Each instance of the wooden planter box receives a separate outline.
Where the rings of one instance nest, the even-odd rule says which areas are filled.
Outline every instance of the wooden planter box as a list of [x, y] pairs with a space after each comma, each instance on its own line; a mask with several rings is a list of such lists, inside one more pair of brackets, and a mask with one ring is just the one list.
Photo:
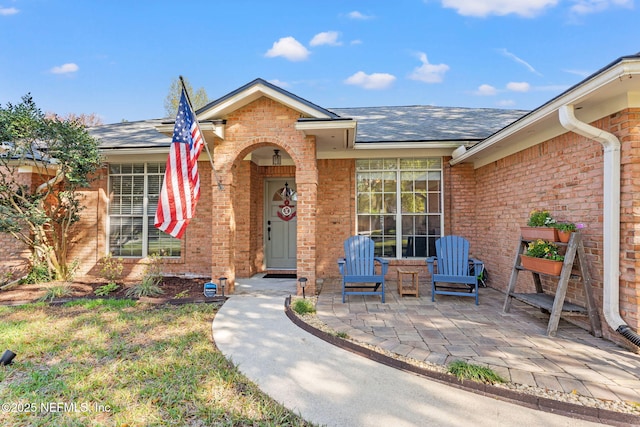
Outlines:
[[559, 241], [558, 232], [557, 228], [549, 227], [521, 227], [521, 235], [524, 240], [534, 240], [541, 239], [547, 241]]
[[547, 259], [541, 258], [537, 258], [524, 255], [521, 255], [521, 264], [525, 269], [544, 274], [559, 276], [562, 270], [563, 262], [561, 261], [555, 261]]

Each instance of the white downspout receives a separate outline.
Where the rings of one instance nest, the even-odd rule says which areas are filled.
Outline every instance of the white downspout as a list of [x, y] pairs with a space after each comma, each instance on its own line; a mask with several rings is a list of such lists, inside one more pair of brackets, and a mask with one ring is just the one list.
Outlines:
[[[619, 306], [619, 286], [620, 264], [619, 260], [620, 242], [620, 142], [615, 135], [578, 120], [574, 115], [574, 105], [565, 105], [559, 108], [559, 120], [563, 127], [568, 130], [601, 143], [604, 149], [603, 194], [603, 241], [604, 263], [603, 286], [603, 311], [605, 319], [611, 328], [624, 335], [638, 346], [638, 335], [630, 331], [629, 327], [621, 317]], [[634, 338], [629, 338], [625, 332], [632, 334]]]

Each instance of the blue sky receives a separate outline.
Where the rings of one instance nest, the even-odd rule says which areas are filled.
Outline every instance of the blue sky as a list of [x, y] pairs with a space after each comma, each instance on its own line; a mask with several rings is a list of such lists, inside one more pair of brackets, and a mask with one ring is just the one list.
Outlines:
[[179, 75], [185, 76], [195, 89], [203, 87], [213, 101], [259, 76], [325, 108], [374, 106], [421, 105], [534, 109], [621, 56], [640, 52], [640, 15], [633, 0], [323, 0], [138, 1], [103, 0], [0, 0], [0, 104], [17, 103], [24, 94], [31, 93], [40, 109], [61, 114], [97, 114], [107, 123], [164, 117], [164, 104], [171, 82]]

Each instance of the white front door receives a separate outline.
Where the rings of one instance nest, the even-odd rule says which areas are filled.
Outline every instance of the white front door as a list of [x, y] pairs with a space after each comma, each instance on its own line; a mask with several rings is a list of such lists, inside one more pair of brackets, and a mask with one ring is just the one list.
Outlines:
[[297, 223], [297, 196], [294, 178], [267, 181], [266, 201], [266, 222], [265, 226], [266, 248], [266, 269], [296, 269], [296, 257], [297, 247], [296, 241]]

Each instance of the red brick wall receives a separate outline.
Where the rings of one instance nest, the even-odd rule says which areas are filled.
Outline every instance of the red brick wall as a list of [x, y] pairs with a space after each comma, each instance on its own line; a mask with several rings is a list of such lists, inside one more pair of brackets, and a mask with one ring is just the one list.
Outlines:
[[318, 204], [316, 212], [317, 220], [317, 275], [322, 278], [333, 277], [340, 277], [337, 262], [339, 257], [343, 256], [343, 242], [356, 232], [355, 223], [355, 162], [352, 158], [344, 160], [318, 160]]
[[443, 182], [445, 221], [444, 235], [458, 235], [463, 237], [470, 241], [471, 249], [471, 253], [474, 253], [476, 237], [476, 199], [475, 172], [472, 164], [462, 164], [452, 168], [449, 163], [450, 158], [444, 158], [444, 178]]
[[[597, 305], [602, 310], [602, 278], [603, 274], [602, 231], [603, 153], [601, 144], [572, 133], [568, 133], [477, 169], [475, 175], [477, 194], [474, 220], [472, 224], [477, 233], [473, 250], [487, 265], [492, 287], [506, 290], [516, 253], [520, 226], [526, 225], [529, 213], [532, 209], [547, 209], [559, 221], [565, 220], [586, 225], [582, 232]], [[639, 186], [639, 151], [638, 110], [622, 112], [599, 120], [592, 125], [616, 134], [622, 142], [622, 180], [621, 293], [620, 301], [623, 317], [633, 329], [638, 327], [638, 300], [639, 290], [635, 273], [638, 262], [637, 218]], [[571, 280], [566, 300], [585, 306], [585, 300], [581, 281]], [[517, 292], [534, 292], [533, 284], [529, 274], [520, 273]], [[546, 282], [545, 287], [553, 292], [556, 283]], [[465, 166], [462, 175], [468, 173]], [[463, 165], [453, 167], [454, 171]]]

